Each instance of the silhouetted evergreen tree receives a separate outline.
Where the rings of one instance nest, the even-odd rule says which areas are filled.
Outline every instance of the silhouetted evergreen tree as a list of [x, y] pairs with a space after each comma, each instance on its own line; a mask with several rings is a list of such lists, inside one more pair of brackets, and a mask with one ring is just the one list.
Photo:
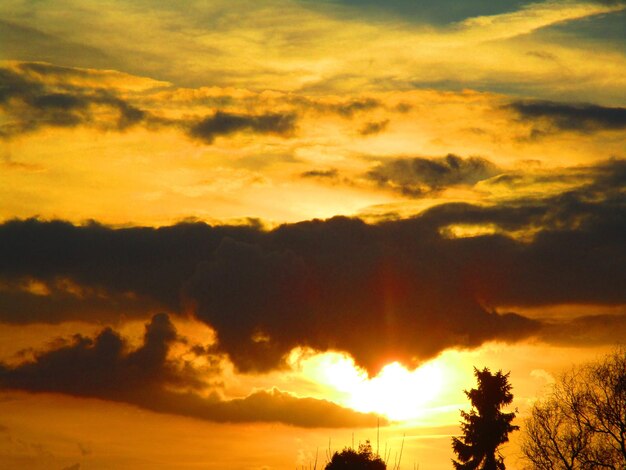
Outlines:
[[461, 410], [461, 415], [465, 422], [461, 423], [463, 434], [460, 438], [453, 438], [452, 444], [454, 451], [458, 456], [459, 461], [453, 460], [455, 470], [505, 470], [503, 458], [497, 450], [500, 445], [508, 441], [508, 434], [520, 427], [510, 424], [515, 417], [515, 413], [502, 413], [501, 408], [511, 403], [513, 398], [508, 380], [509, 374], [503, 374], [499, 371], [493, 375], [487, 367], [480, 371], [474, 367], [474, 373], [478, 383], [478, 388], [464, 391], [472, 405], [472, 410], [468, 413]]
[[374, 454], [369, 441], [364, 444], [360, 444], [358, 451], [351, 448], [345, 448], [343, 451], [334, 453], [330, 462], [325, 466], [325, 470], [386, 470], [387, 467], [385, 463], [378, 455]]

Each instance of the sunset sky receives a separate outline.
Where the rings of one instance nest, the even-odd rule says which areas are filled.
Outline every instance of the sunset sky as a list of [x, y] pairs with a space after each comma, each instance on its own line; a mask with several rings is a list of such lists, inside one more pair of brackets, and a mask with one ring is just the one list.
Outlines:
[[[323, 467], [329, 453], [368, 439], [392, 467], [402, 452], [401, 469], [451, 469], [451, 436], [459, 434], [459, 410], [470, 407], [462, 390], [474, 387], [473, 366], [510, 372], [518, 424], [559, 374], [575, 364], [598, 358], [626, 338], [626, 1], [420, 0], [158, 0], [3, 0], [0, 4], [0, 467], [8, 469], [283, 469]], [[522, 469], [518, 431], [504, 450], [508, 469]]]

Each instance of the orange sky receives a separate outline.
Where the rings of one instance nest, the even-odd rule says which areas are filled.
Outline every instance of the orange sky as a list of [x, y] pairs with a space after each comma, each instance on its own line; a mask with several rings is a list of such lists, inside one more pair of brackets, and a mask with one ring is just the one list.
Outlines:
[[509, 371], [521, 429], [504, 449], [508, 469], [522, 468], [519, 437], [527, 409], [569, 366], [600, 357], [626, 337], [626, 196], [626, 82], [625, 3], [589, 0], [427, 2], [352, 0], [307, 0], [152, 2], [67, 0], [44, 2], [10, 0], [0, 3], [0, 405], [0, 467], [12, 469], [284, 469], [325, 463], [328, 452], [375, 438], [391, 469], [402, 447], [402, 468], [449, 469], [452, 435], [458, 435], [459, 409], [469, 407], [463, 391], [474, 386], [473, 367]]

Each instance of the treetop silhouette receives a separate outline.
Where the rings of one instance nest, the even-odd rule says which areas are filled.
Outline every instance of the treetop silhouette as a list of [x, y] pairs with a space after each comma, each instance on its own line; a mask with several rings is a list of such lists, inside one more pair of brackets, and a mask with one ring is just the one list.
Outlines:
[[536, 470], [581, 470], [596, 469], [619, 470], [626, 469], [626, 346], [617, 348], [599, 361], [577, 366], [559, 377], [546, 397], [535, 402], [530, 415], [525, 422], [525, 430], [522, 441], [522, 451], [527, 462]]
[[387, 467], [384, 461], [378, 455], [373, 453], [370, 442], [366, 440], [365, 444], [360, 444], [358, 450], [351, 448], [345, 448], [340, 452], [335, 452], [332, 457], [329, 463], [325, 466], [325, 470], [386, 470]]
[[493, 375], [487, 367], [482, 370], [474, 369], [474, 373], [479, 387], [464, 392], [473, 406], [470, 412], [461, 411], [461, 415], [464, 421], [461, 425], [463, 436], [452, 438], [452, 447], [458, 457], [458, 461], [453, 460], [454, 468], [458, 470], [505, 470], [504, 459], [497, 450], [500, 445], [508, 441], [508, 434], [520, 428], [510, 423], [515, 417], [515, 412], [505, 413], [500, 410], [505, 406], [511, 404], [513, 397], [511, 392], [512, 386], [508, 383], [509, 373], [503, 374], [501, 370]]

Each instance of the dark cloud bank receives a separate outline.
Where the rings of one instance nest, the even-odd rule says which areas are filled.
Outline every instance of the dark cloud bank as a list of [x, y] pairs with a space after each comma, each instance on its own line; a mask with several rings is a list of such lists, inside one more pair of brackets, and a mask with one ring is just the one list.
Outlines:
[[464, 159], [452, 153], [442, 158], [425, 158], [421, 157], [392, 159], [379, 164], [366, 174], [366, 178], [374, 182], [380, 187], [393, 190], [410, 197], [420, 197], [438, 192], [451, 186], [466, 185], [471, 185], [499, 174], [503, 171], [487, 159], [479, 157], [471, 157]]
[[388, 119], [380, 121], [373, 121], [367, 122], [364, 126], [359, 129], [359, 134], [363, 136], [375, 135], [383, 132], [386, 130], [389, 123]]
[[38, 392], [56, 392], [81, 397], [97, 398], [133, 404], [154, 411], [193, 417], [218, 422], [279, 422], [304, 427], [361, 427], [374, 425], [377, 419], [374, 415], [355, 412], [324, 400], [297, 397], [277, 390], [256, 392], [242, 399], [224, 400], [214, 393], [206, 398], [197, 392], [204, 388], [206, 373], [201, 374], [188, 364], [168, 357], [171, 345], [185, 340], [179, 337], [167, 314], [160, 313], [154, 316], [146, 326], [143, 344], [132, 350], [122, 337], [110, 328], [105, 329], [94, 339], [78, 335], [61, 347], [36, 354], [34, 360], [11, 367], [0, 363], [0, 387]]
[[293, 132], [295, 128], [296, 118], [296, 113], [270, 113], [259, 115], [244, 115], [228, 113], [218, 111], [212, 116], [207, 117], [196, 123], [191, 126], [189, 133], [192, 137], [202, 140], [207, 143], [212, 143], [216, 136], [226, 135], [245, 130], [263, 134], [269, 134], [286, 135]]
[[626, 108], [618, 107], [608, 107], [592, 104], [573, 104], [548, 101], [516, 101], [507, 106], [517, 114], [520, 119], [535, 123], [538, 133], [546, 133], [558, 131], [571, 131], [585, 133], [600, 131], [620, 131], [626, 129]]
[[[322, 113], [333, 113], [347, 119], [379, 109], [386, 109], [383, 102], [370, 98], [349, 99], [340, 103], [325, 103], [301, 96], [289, 97], [284, 100], [290, 109], [279, 112], [235, 112], [222, 109], [234, 99], [226, 95], [211, 104], [215, 107], [209, 115], [180, 118], [167, 118], [155, 112], [160, 103], [156, 101], [151, 103], [149, 95], [124, 93], [106, 84], [96, 71], [35, 62], [24, 62], [0, 68], [0, 108], [8, 118], [0, 127], [0, 138], [9, 139], [48, 127], [69, 128], [84, 126], [110, 131], [124, 131], [135, 126], [143, 126], [150, 129], [169, 128], [180, 130], [191, 138], [210, 145], [218, 137], [243, 132], [263, 135], [294, 136], [301, 113], [312, 110]], [[555, 132], [569, 131], [587, 133], [602, 131], [622, 131], [626, 129], [626, 108], [608, 107], [592, 104], [576, 104], [547, 101], [527, 100], [508, 103], [504, 107], [520, 120], [532, 123], [533, 129], [531, 136], [536, 137]], [[366, 137], [384, 132], [389, 124], [388, 118], [378, 121], [367, 121], [357, 130], [361, 136]]]
[[[183, 223], [169, 227], [112, 229], [95, 223], [77, 227], [63, 221], [8, 221], [0, 226], [1, 319], [6, 322], [58, 322], [75, 317], [78, 303], [82, 320], [101, 321], [101, 313], [145, 315], [156, 308], [178, 315], [191, 313], [217, 330], [219, 351], [227, 353], [241, 371], [264, 371], [281, 366], [284, 355], [296, 346], [347, 351], [372, 373], [391, 359], [414, 365], [450, 347], [472, 348], [490, 340], [515, 341], [536, 335], [545, 340], [563, 342], [594, 320], [570, 320], [559, 335], [554, 333], [555, 325], [507, 312], [510, 306], [531, 307], [560, 304], [626, 305], [626, 198], [626, 161], [612, 160], [587, 168], [592, 182], [552, 198], [515, 201], [486, 207], [460, 203], [439, 205], [413, 218], [372, 224], [344, 217], [288, 224], [267, 232], [256, 226], [211, 226], [200, 223]], [[498, 233], [468, 238], [449, 238], [449, 226], [483, 224], [497, 227]], [[616, 341], [611, 325], [623, 325], [623, 318], [618, 315], [594, 323], [598, 330], [593, 341]], [[34, 279], [48, 287], [44, 294], [29, 287]], [[513, 237], [520, 233], [533, 233], [533, 237]], [[68, 280], [83, 290], [66, 287]]]
[[[322, 113], [332, 113], [351, 120], [355, 115], [383, 107], [379, 101], [369, 98], [347, 100], [341, 103], [327, 104], [303, 97], [290, 97], [285, 100], [292, 108], [282, 112], [242, 113], [222, 109], [237, 100], [226, 95], [210, 103], [216, 109], [210, 115], [174, 119], [162, 117], [136, 103], [150, 103], [145, 95], [122, 97], [119, 91], [104, 84], [96, 85], [103, 78], [92, 70], [60, 66], [36, 62], [23, 62], [10, 67], [0, 67], [0, 109], [11, 119], [0, 127], [0, 138], [9, 139], [48, 127], [69, 128], [84, 126], [110, 131], [124, 131], [134, 126], [143, 126], [150, 129], [169, 128], [183, 131], [189, 138], [211, 145], [217, 137], [243, 132], [265, 135], [275, 135], [287, 138], [293, 136], [296, 130], [299, 117], [298, 108], [302, 111], [313, 110]], [[370, 122], [358, 131], [362, 136], [371, 135], [384, 131], [389, 121]], [[87, 79], [92, 85], [77, 85]], [[160, 104], [154, 101], [152, 108]]]
[[245, 131], [257, 134], [270, 134], [288, 137], [295, 131], [297, 119], [296, 112], [252, 114], [232, 113], [218, 110], [209, 116], [180, 119], [163, 118], [133, 104], [127, 99], [119, 96], [115, 90], [91, 86], [72, 85], [71, 78], [98, 78], [87, 70], [64, 67], [41, 63], [21, 63], [15, 68], [0, 68], [0, 108], [11, 118], [9, 122], [0, 126], [0, 138], [7, 139], [47, 127], [73, 128], [79, 126], [88, 126], [106, 130], [124, 131], [133, 126], [141, 125], [151, 128], [169, 127], [182, 130], [191, 138], [210, 144], [218, 137]]
[[[75, 127], [81, 125], [96, 125], [98, 120], [95, 108], [99, 106], [115, 112], [116, 118], [98, 124], [109, 129], [124, 130], [146, 119], [147, 113], [104, 89], [83, 89], [68, 85], [60, 88], [50, 86], [29, 76], [7, 68], [0, 68], [0, 107], [14, 119], [0, 126], [0, 137], [7, 138], [37, 130], [43, 127]], [[22, 69], [26, 72], [33, 69], [39, 73], [46, 70], [46, 66], [38, 64], [23, 64]], [[65, 76], [70, 73], [67, 69], [50, 66], [50, 74]], [[34, 69], [34, 65], [40, 65]]]

